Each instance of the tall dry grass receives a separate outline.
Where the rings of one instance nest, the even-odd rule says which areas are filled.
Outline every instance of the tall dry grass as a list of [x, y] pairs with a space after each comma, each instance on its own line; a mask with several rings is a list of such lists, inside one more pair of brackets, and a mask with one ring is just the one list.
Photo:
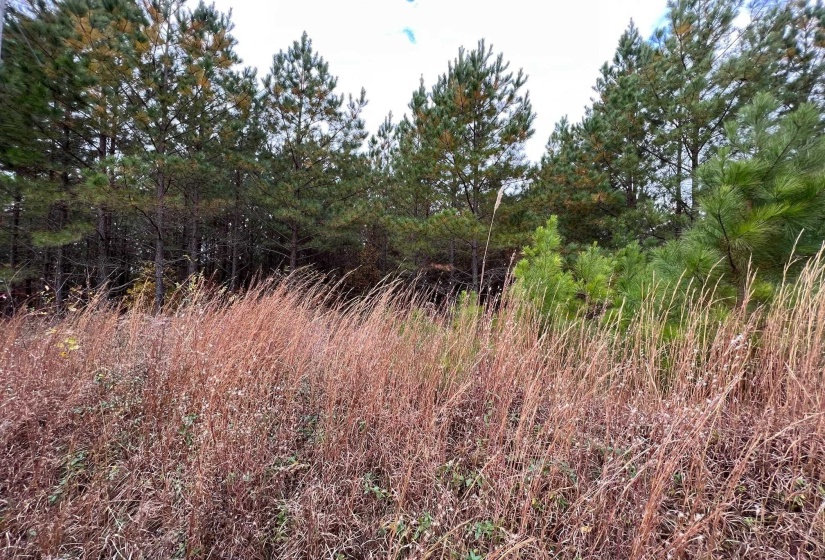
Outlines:
[[494, 312], [434, 310], [388, 287], [355, 304], [330, 301], [322, 284], [288, 282], [263, 287], [239, 299], [196, 294], [188, 304], [157, 318], [136, 311], [123, 315], [101, 306], [57, 320], [22, 315], [0, 323], [0, 556], [13, 558], [824, 558], [825, 542], [825, 265], [817, 260], [767, 310], [732, 315], [716, 326], [704, 307], [684, 310], [682, 335], [674, 336], [652, 305], [642, 310], [624, 331], [584, 320], [542, 329], [539, 321], [507, 303]]

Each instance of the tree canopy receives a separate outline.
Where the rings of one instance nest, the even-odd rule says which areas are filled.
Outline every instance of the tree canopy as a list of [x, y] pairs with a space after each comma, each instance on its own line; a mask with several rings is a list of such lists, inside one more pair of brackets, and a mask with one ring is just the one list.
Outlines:
[[236, 291], [260, 276], [307, 266], [343, 278], [347, 288], [365, 292], [389, 274], [414, 279], [431, 292], [447, 296], [465, 290], [489, 294], [503, 287], [514, 267], [516, 277], [569, 294], [569, 312], [604, 310], [632, 292], [641, 297], [636, 279], [648, 274], [720, 282], [739, 300], [751, 272], [758, 271], [766, 298], [792, 258], [804, 260], [819, 251], [823, 240], [822, 127], [825, 104], [825, 9], [821, 1], [753, 2], [746, 6], [739, 0], [671, 0], [661, 27], [645, 38], [632, 21], [594, 83], [592, 102], [579, 122], [559, 121], [540, 162], [529, 162], [523, 150], [535, 120], [526, 73], [482, 39], [472, 48], [461, 47], [433, 84], [419, 83], [402, 118], [388, 117], [370, 137], [361, 116], [368, 94], [340, 91], [336, 75], [305, 33], [275, 54], [268, 70], [240, 67], [231, 17], [206, 4], [192, 5], [181, 0], [28, 0], [10, 3], [4, 17], [0, 71], [0, 291], [7, 311], [26, 303], [66, 306], [68, 301], [104, 288], [114, 297], [150, 295], [157, 310], [185, 280], [201, 274]]

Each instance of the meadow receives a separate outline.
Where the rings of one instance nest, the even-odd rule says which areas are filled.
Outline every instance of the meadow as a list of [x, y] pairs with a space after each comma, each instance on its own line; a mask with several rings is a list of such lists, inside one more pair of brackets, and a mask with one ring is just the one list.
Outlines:
[[386, 286], [357, 301], [337, 297], [326, 283], [292, 277], [267, 283], [240, 296], [207, 289], [193, 289], [157, 316], [135, 307], [126, 313], [99, 301], [57, 317], [31, 312], [0, 320], [0, 547], [4, 558], [429, 558], [433, 559], [574, 558], [825, 558], [825, 274], [825, 263], [815, 258], [797, 280], [784, 286], [770, 305], [734, 312], [718, 320], [699, 302], [683, 308], [675, 331], [652, 304], [619, 323], [587, 319], [544, 322], [508, 297], [497, 306], [433, 305], [400, 287]]

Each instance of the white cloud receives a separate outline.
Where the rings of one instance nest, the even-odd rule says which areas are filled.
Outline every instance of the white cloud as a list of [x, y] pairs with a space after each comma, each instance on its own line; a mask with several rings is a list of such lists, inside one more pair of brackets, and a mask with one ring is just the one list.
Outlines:
[[[529, 76], [527, 84], [537, 116], [535, 125], [536, 133], [526, 149], [530, 158], [538, 160], [556, 121], [566, 114], [576, 121], [589, 101], [600, 66], [612, 57], [619, 38], [632, 17], [643, 32], [648, 35], [665, 10], [666, 0], [581, 0], [572, 2], [524, 0], [349, 0], [213, 0], [223, 12], [232, 8], [239, 53], [245, 64], [258, 67], [260, 77], [267, 73], [273, 55], [291, 44], [306, 29], [316, 49], [329, 63], [331, 72], [339, 77], [339, 88], [354, 95], [364, 86], [369, 103], [364, 115], [369, 131], [374, 131], [390, 110], [398, 121], [422, 75], [428, 88], [457, 55], [460, 46], [474, 48], [482, 36], [510, 61], [512, 71], [522, 67]], [[414, 45], [405, 32], [407, 28], [416, 36]]]

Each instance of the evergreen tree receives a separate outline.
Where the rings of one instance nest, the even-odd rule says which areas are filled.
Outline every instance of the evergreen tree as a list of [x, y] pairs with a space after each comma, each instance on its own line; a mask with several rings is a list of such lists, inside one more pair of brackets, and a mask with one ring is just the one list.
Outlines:
[[802, 262], [819, 251], [825, 238], [825, 142], [822, 116], [812, 104], [803, 104], [794, 112], [778, 117], [779, 102], [767, 94], [760, 94], [727, 129], [730, 145], [700, 169], [699, 177], [703, 185], [699, 219], [681, 240], [666, 245], [657, 254], [657, 267], [673, 280], [685, 273], [687, 281], [719, 283], [721, 292], [742, 301], [750, 274], [756, 272], [761, 281], [757, 286], [757, 297], [768, 297], [772, 285], [781, 281], [792, 256]]
[[321, 56], [313, 51], [311, 41], [305, 33], [290, 48], [275, 55], [272, 68], [264, 80], [263, 122], [267, 136], [265, 155], [268, 167], [261, 202], [269, 208], [269, 213], [279, 225], [279, 248], [285, 252], [289, 267], [293, 270], [307, 257], [305, 250], [331, 248], [333, 241], [341, 242], [340, 234], [353, 224], [366, 185], [350, 172], [353, 165], [361, 164], [357, 151], [366, 137], [360, 114], [367, 101], [363, 90], [358, 98], [346, 98], [336, 92], [337, 79], [330, 74], [328, 65]]
[[40, 276], [58, 304], [62, 305], [71, 276], [71, 261], [80, 259], [80, 242], [93, 230], [83, 200], [83, 172], [91, 166], [94, 147], [89, 134], [88, 103], [84, 92], [94, 81], [68, 43], [75, 33], [71, 23], [74, 11], [83, 9], [83, 5], [35, 3], [10, 10], [11, 23], [6, 39], [6, 59], [2, 67], [0, 98], [4, 112], [0, 134], [0, 164], [8, 174], [2, 182], [8, 185], [7, 195], [12, 208], [12, 222], [9, 237], [10, 274], [6, 275], [7, 281]]
[[756, 68], [768, 60], [751, 51], [748, 58], [726, 55], [735, 51], [734, 46], [739, 35], [734, 23], [741, 10], [742, 0], [669, 0], [667, 26], [657, 30], [651, 39], [653, 49], [651, 60], [642, 73], [646, 98], [645, 103], [655, 135], [650, 145], [653, 153], [660, 163], [659, 182], [673, 206], [677, 234], [681, 230], [684, 219], [695, 219], [698, 190], [697, 169], [724, 140], [724, 125], [752, 95], [755, 78], [758, 74]]
[[539, 310], [545, 315], [552, 315], [561, 308], [566, 312], [574, 312], [573, 301], [576, 291], [576, 283], [571, 273], [565, 269], [563, 257], [560, 252], [562, 241], [558, 227], [558, 219], [555, 215], [550, 217], [545, 225], [537, 228], [534, 234], [533, 242], [525, 247], [521, 258], [514, 269], [514, 274], [517, 280], [515, 289], [518, 295], [536, 303]]
[[136, 37], [134, 32], [142, 20], [142, 12], [136, 4], [127, 0], [104, 2], [88, 2], [72, 16], [72, 23], [75, 33], [67, 42], [82, 63], [84, 70], [93, 78], [83, 93], [87, 104], [87, 135], [91, 146], [90, 168], [85, 174], [84, 204], [95, 209], [96, 216], [91, 217], [96, 226], [89, 243], [86, 277], [95, 278], [97, 288], [117, 280], [123, 280], [127, 266], [122, 258], [113, 254], [116, 247], [127, 235], [123, 220], [116, 220], [115, 216], [128, 210], [128, 198], [114, 187], [114, 163], [118, 155], [128, 152], [132, 140], [126, 117], [128, 112], [127, 99], [123, 86], [131, 77], [129, 73], [131, 66], [125, 62], [133, 57]]
[[255, 70], [246, 69], [242, 72], [233, 74], [224, 86], [231, 102], [227, 115], [220, 121], [218, 133], [220, 139], [222, 163], [215, 171], [229, 188], [223, 188], [220, 208], [223, 212], [223, 219], [219, 221], [217, 236], [228, 241], [228, 246], [221, 259], [222, 277], [228, 278], [228, 286], [233, 291], [239, 288], [242, 280], [242, 270], [253, 266], [254, 252], [249, 243], [244, 244], [244, 239], [249, 239], [253, 226], [254, 214], [255, 186], [263, 170], [259, 158], [264, 142], [264, 134], [261, 122], [261, 101]]
[[792, 111], [807, 102], [816, 105], [821, 111], [825, 109], [825, 4], [820, 0], [809, 2], [805, 0], [796, 0], [781, 2], [763, 0], [752, 3], [751, 12], [752, 22], [745, 31], [743, 53], [745, 58], [752, 61], [755, 57], [766, 58], [761, 53], [768, 53], [768, 62], [755, 67], [761, 71], [759, 79], [762, 91], [770, 91], [780, 102], [784, 111]]
[[[521, 92], [527, 79], [522, 71], [513, 74], [501, 54], [494, 55], [491, 47], [480, 41], [476, 49], [468, 52], [463, 49], [425, 97], [422, 83], [411, 104], [412, 116], [402, 126], [401, 155], [413, 170], [412, 187], [424, 186], [430, 192], [423, 197], [432, 201], [427, 227], [449, 241], [449, 269], [454, 269], [459, 251], [469, 253], [469, 287], [478, 291], [485, 238], [490, 229], [496, 201], [508, 191], [519, 192], [528, 170], [523, 151], [524, 144], [533, 134], [532, 124], [534, 117], [528, 95]], [[507, 231], [494, 229], [493, 251], [518, 244], [507, 238]]]
[[611, 218], [620, 216], [623, 202], [618, 193], [610, 190], [608, 178], [601, 167], [595, 164], [596, 153], [591, 149], [587, 131], [595, 132], [591, 116], [586, 116], [581, 123], [571, 125], [565, 117], [558, 123], [547, 144], [547, 150], [540, 163], [528, 193], [530, 203], [540, 214], [557, 216], [557, 226], [561, 235], [569, 244], [586, 245], [595, 242], [605, 245], [610, 244], [614, 233], [611, 229]]
[[167, 240], [175, 229], [170, 211], [185, 205], [186, 176], [191, 177], [191, 170], [185, 168], [187, 161], [192, 164], [192, 150], [198, 151], [197, 142], [212, 136], [210, 120], [222, 118], [227, 112], [226, 99], [219, 82], [230, 74], [230, 66], [238, 60], [233, 50], [234, 40], [229, 33], [229, 20], [200, 5], [195, 12], [186, 11], [183, 0], [164, 0], [146, 4], [145, 25], [137, 31], [134, 58], [126, 58], [132, 66], [131, 80], [122, 84], [128, 103], [128, 126], [134, 138], [129, 156], [119, 178], [128, 186], [136, 208], [145, 218], [154, 237], [154, 275], [155, 309], [159, 310], [164, 303], [169, 244]]
[[606, 250], [594, 243], [565, 257], [562, 252], [562, 238], [559, 233], [557, 216], [551, 216], [544, 226], [540, 226], [534, 233], [532, 242], [524, 248], [522, 256], [514, 270], [516, 281], [514, 289], [517, 296], [532, 304], [545, 316], [553, 320], [581, 315], [590, 318], [609, 316], [610, 309], [620, 309], [624, 312], [637, 309], [647, 295], [645, 283], [650, 284], [650, 267], [639, 245], [634, 243], [615, 251]]
[[592, 165], [604, 174], [609, 192], [621, 196], [621, 202], [616, 204], [617, 208], [607, 221], [613, 246], [623, 246], [632, 241], [644, 241], [661, 237], [660, 229], [664, 220], [655, 203], [655, 159], [651, 156], [652, 128], [644, 102], [645, 92], [642, 81], [642, 74], [650, 61], [651, 51], [632, 22], [621, 38], [612, 63], [603, 67], [595, 88], [598, 95], [589, 114], [590, 124], [583, 129], [587, 132], [585, 149], [591, 154]]
[[239, 61], [233, 49], [236, 41], [229, 34], [232, 27], [228, 17], [201, 3], [191, 14], [188, 26], [190, 31], [182, 36], [182, 45], [188, 66], [199, 79], [188, 103], [179, 117], [184, 126], [177, 141], [181, 143], [183, 151], [179, 169], [182, 204], [185, 217], [185, 249], [186, 275], [191, 276], [199, 272], [203, 263], [202, 254], [206, 248], [205, 235], [201, 230], [221, 212], [221, 204], [225, 199], [225, 187], [230, 181], [220, 170], [226, 163], [227, 147], [221, 134], [223, 128], [231, 118], [230, 113], [235, 103], [242, 102], [230, 88], [236, 83], [236, 76], [229, 69]]
[[[503, 281], [513, 253], [553, 213], [561, 271], [570, 275], [575, 289], [570, 311], [598, 315], [632, 291], [638, 301], [644, 292], [629, 270], [648, 270], [642, 249], [684, 233], [684, 240], [662, 248], [657, 267], [698, 279], [722, 279], [723, 289], [740, 297], [748, 263], [773, 283], [799, 231], [798, 255], [809, 256], [823, 235], [815, 156], [819, 148], [799, 142], [802, 135], [817, 136], [823, 103], [823, 2], [751, 2], [749, 23], [741, 30], [734, 25], [742, 3], [736, 0], [671, 0], [667, 24], [646, 42], [631, 23], [596, 82], [594, 100], [579, 123], [559, 122], [540, 166], [533, 171], [524, 159], [523, 146], [532, 133], [532, 112], [522, 72], [515, 72], [482, 41], [473, 51], [462, 50], [430, 89], [421, 83], [399, 125], [387, 119], [362, 153], [364, 96], [346, 99], [306, 36], [277, 55], [260, 91], [254, 71], [238, 70], [230, 19], [212, 7], [173, 0], [29, 0], [11, 4], [5, 16], [0, 86], [0, 283], [7, 302], [33, 298], [65, 305], [68, 298], [109, 285], [112, 295], [152, 291], [159, 310], [171, 285], [200, 272], [237, 289], [257, 273], [308, 264], [323, 270], [359, 270], [348, 277], [349, 286], [363, 292], [393, 269], [426, 272], [429, 279], [450, 279], [443, 290], [484, 289]], [[770, 92], [777, 101], [743, 111], [737, 130], [725, 130], [758, 91]], [[767, 166], [776, 176], [758, 174]]]
[[[439, 196], [435, 187], [438, 166], [437, 162], [435, 128], [428, 125], [429, 97], [422, 79], [409, 104], [410, 113], [402, 119], [395, 131], [395, 149], [391, 152], [394, 180], [386, 196], [386, 207], [391, 217], [390, 223], [394, 246], [401, 254], [401, 265], [416, 271], [427, 270], [435, 263], [443, 263], [443, 255], [449, 252], [449, 291], [455, 283], [454, 242], [432, 233], [427, 222], [439, 209]], [[439, 276], [443, 270], [436, 264], [436, 272]]]

